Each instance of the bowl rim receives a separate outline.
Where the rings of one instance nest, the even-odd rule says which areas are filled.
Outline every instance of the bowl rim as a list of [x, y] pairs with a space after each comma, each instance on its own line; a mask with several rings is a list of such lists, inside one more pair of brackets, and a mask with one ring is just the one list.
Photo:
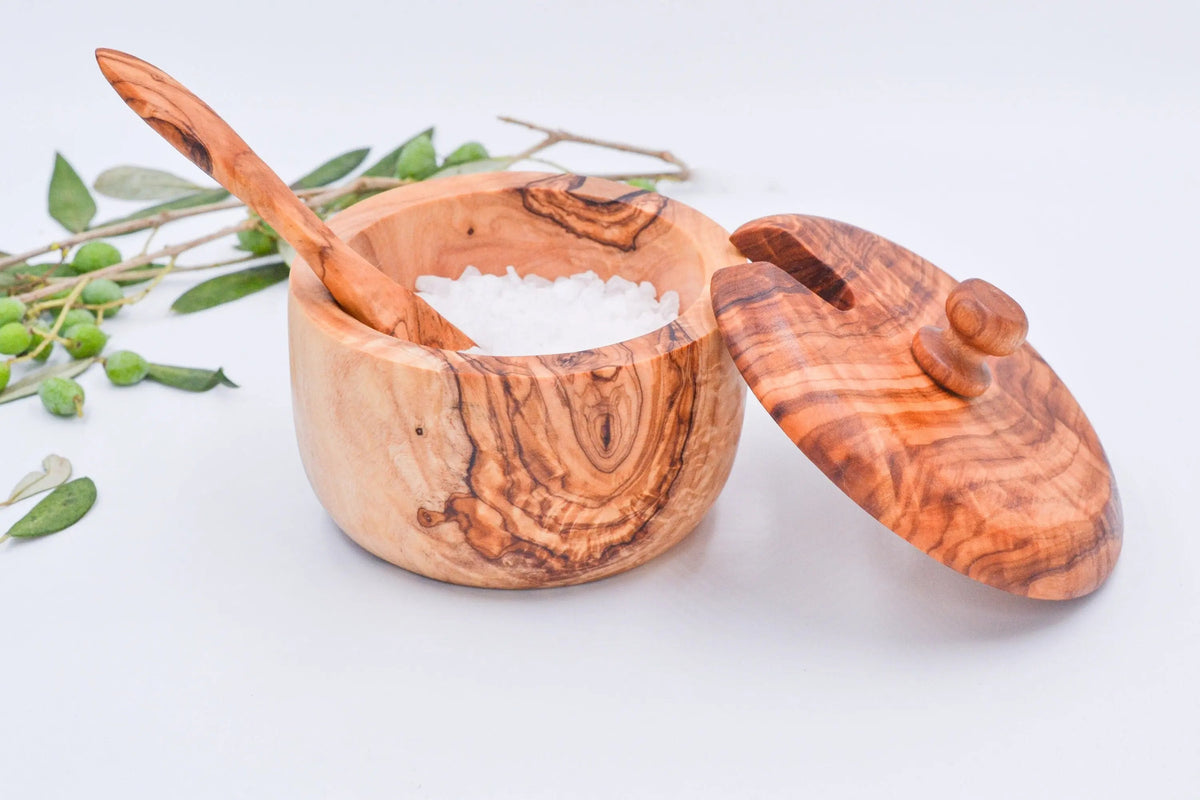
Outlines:
[[[297, 255], [293, 261], [289, 278], [289, 316], [302, 313], [315, 329], [341, 345], [398, 364], [427, 369], [462, 368], [488, 372], [509, 371], [516, 365], [526, 366], [532, 375], [546, 374], [548, 364], [558, 365], [553, 374], [562, 376], [563, 368], [580, 361], [578, 372], [589, 372], [601, 365], [632, 365], [659, 358], [720, 333], [711, 305], [711, 275], [718, 269], [747, 261], [729, 242], [729, 233], [721, 225], [694, 208], [664, 195], [664, 209], [670, 209], [671, 224], [681, 230], [698, 251], [707, 246], [696, 240], [696, 233], [706, 233], [725, 244], [730, 258], [727, 264], [707, 267], [700, 293], [672, 322], [636, 337], [586, 350], [530, 355], [471, 354], [427, 346], [378, 332], [347, 313], [336, 302], [304, 259]], [[531, 171], [504, 171], [450, 176], [397, 187], [366, 199], [329, 218], [328, 225], [346, 242], [381, 218], [377, 207], [387, 205], [388, 216], [428, 203], [524, 186], [535, 181], [569, 174]], [[645, 190], [601, 178], [587, 177], [581, 187], [601, 199], [615, 199]], [[396, 193], [404, 193], [404, 205], [395, 207]], [[674, 327], [679, 335], [664, 336], [664, 331]]]

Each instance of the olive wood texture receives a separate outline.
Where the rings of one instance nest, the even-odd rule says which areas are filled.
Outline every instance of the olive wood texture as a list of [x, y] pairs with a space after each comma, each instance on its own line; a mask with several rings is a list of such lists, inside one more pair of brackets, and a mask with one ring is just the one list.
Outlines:
[[973, 401], [944, 390], [914, 361], [913, 336], [925, 326], [947, 327], [945, 307], [984, 296], [989, 324], [998, 323], [1003, 346], [1024, 337], [1024, 319], [977, 283], [960, 284], [926, 260], [881, 237], [838, 221], [797, 215], [775, 215], [746, 224], [730, 237], [740, 252], [756, 262], [723, 269], [713, 276], [712, 291], [718, 322], [738, 366], [756, 396], [797, 446], [860, 506], [918, 548], [964, 575], [1015, 594], [1047, 599], [1068, 599], [1092, 592], [1111, 574], [1122, 544], [1122, 516], [1114, 479], [1097, 435], [1069, 391], [1031, 345], [1022, 344], [992, 365], [992, 385]]
[[616, 274], [681, 294], [681, 317], [658, 330], [624, 342], [556, 356], [496, 357], [434, 349], [380, 335], [355, 321], [336, 305], [303, 257], [295, 261], [290, 281], [289, 322], [295, 423], [302, 459], [314, 490], [337, 524], [362, 547], [402, 567], [441, 580], [486, 587], [523, 588], [579, 583], [627, 570], [668, 549], [694, 528], [714, 501], [729, 474], [742, 424], [745, 387], [717, 331], [707, 284], [713, 271], [741, 259], [720, 226], [692, 209], [659, 195], [603, 180], [538, 173], [489, 173], [438, 179], [395, 189], [355, 205], [330, 220], [334, 230], [393, 279], [409, 287], [422, 274], [456, 277], [470, 264], [489, 274], [503, 274], [508, 265], [550, 278], [592, 269], [605, 279]]
[[306, 260], [340, 304], [353, 316], [380, 332], [439, 347], [465, 350], [475, 344], [414, 293], [394, 282], [340, 240], [206, 103], [158, 68], [129, 54], [101, 48], [95, 54], [103, 75], [131, 108], [191, 162], [207, 173], [263, 218]]

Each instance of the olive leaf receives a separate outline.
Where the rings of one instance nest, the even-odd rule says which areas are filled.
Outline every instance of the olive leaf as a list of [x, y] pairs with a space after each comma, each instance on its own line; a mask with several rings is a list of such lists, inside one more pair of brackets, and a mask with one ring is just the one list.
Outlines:
[[191, 313], [203, 310], [238, 299], [266, 288], [287, 279], [289, 272], [288, 264], [281, 261], [239, 270], [207, 280], [188, 289], [173, 302], [171, 309], [179, 313]]
[[72, 275], [72, 268], [69, 262], [44, 262], [43, 263], [14, 265], [6, 270], [19, 277], [60, 277]]
[[366, 177], [395, 177], [400, 156], [403, 149], [414, 141], [422, 137], [426, 137], [432, 139], [435, 129], [431, 126], [402, 143], [361, 174]]
[[96, 205], [87, 187], [77, 173], [60, 153], [56, 153], [49, 189], [48, 202], [50, 216], [72, 233], [79, 233], [86, 229], [96, 212]]
[[170, 200], [199, 191], [203, 188], [188, 180], [165, 171], [143, 167], [123, 165], [104, 170], [92, 185], [96, 192], [109, 197], [124, 200]]
[[320, 187], [334, 182], [348, 175], [362, 163], [370, 152], [370, 148], [363, 148], [344, 153], [324, 163], [298, 180], [291, 184], [290, 188], [297, 190]]
[[69, 460], [60, 456], [52, 454], [45, 457], [42, 463], [43, 470], [30, 472], [17, 483], [8, 499], [0, 503], [0, 507], [10, 505], [32, 496], [60, 485], [70, 478], [72, 471], [72, 466]]
[[122, 217], [106, 221], [101, 226], [107, 226], [142, 218], [164, 211], [168, 211], [194, 207], [219, 202], [229, 197], [229, 191], [222, 189], [208, 189], [147, 207]]
[[401, 179], [409, 179], [418, 181], [426, 179], [438, 170], [438, 166], [435, 149], [430, 136], [421, 135], [406, 143], [401, 150], [396, 163], [396, 172], [394, 177]]
[[72, 378], [82, 373], [96, 361], [97, 357], [91, 357], [80, 360], [68, 362], [40, 370], [31, 374], [7, 387], [0, 395], [0, 405], [9, 402], [36, 394], [42, 382], [47, 378], [56, 377]]
[[444, 158], [442, 166], [449, 167], [489, 158], [490, 155], [484, 145], [475, 141], [470, 141], [461, 145]]
[[92, 479], [84, 477], [69, 482], [58, 487], [13, 525], [4, 536], [0, 537], [0, 541], [10, 538], [36, 538], [60, 531], [74, 524], [88, 512], [95, 502], [97, 494]]
[[237, 389], [237, 384], [233, 382], [224, 374], [223, 369], [212, 370], [157, 364], [148, 364], [147, 377], [158, 382], [171, 387], [194, 392], [205, 392], [220, 384]]
[[648, 192], [657, 192], [657, 187], [656, 182], [650, 179], [640, 178], [632, 178], [626, 181], [626, 183], [631, 186]]
[[474, 173], [506, 170], [515, 162], [510, 158], [486, 158], [449, 166], [438, 170], [428, 177], [432, 179]]

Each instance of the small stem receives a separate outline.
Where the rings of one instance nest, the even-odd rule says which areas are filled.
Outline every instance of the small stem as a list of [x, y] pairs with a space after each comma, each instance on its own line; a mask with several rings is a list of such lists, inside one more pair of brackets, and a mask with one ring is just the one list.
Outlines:
[[214, 269], [272, 257], [250, 254], [245, 256], [210, 263], [184, 266], [166, 267], [148, 270], [138, 270], [118, 274], [113, 280], [144, 278], [153, 277], [161, 273], [172, 272], [189, 272]]
[[2, 543], [6, 541], [11, 538], [11, 534], [10, 533], [6, 533], [2, 536], [0, 536], [0, 543]]
[[0, 259], [0, 269], [57, 250], [67, 251], [74, 246], [91, 240], [127, 234], [161, 226], [169, 222], [184, 218], [217, 211], [236, 208], [242, 205], [241, 201], [233, 197], [218, 202], [190, 208], [163, 211], [143, 218], [113, 224], [83, 232], [51, 244], [22, 253], [6, 257]]
[[174, 269], [175, 257], [172, 257], [166, 266], [154, 271], [157, 273], [152, 279], [148, 285], [136, 293], [104, 304], [90, 305], [85, 304], [82, 307], [95, 311], [99, 320], [103, 320], [105, 311], [127, 305], [131, 305], [140, 301], [166, 277]]
[[[691, 173], [688, 165], [669, 151], [649, 149], [623, 143], [575, 134], [559, 129], [555, 129], [505, 116], [499, 116], [500, 121], [521, 126], [545, 134], [546, 138], [541, 142], [526, 150], [519, 156], [524, 158], [561, 142], [572, 142], [652, 157], [674, 166], [676, 170], [663, 175], [676, 180], [687, 180]], [[625, 179], [619, 177], [610, 179]]]
[[589, 176], [612, 181], [628, 181], [636, 179], [659, 181], [667, 180], [681, 182], [689, 178], [676, 171], [668, 171], [666, 172], [624, 173], [615, 173], [599, 174], [589, 173]]
[[[22, 253], [0, 257], [0, 270], [50, 252], [61, 251], [64, 258], [67, 251], [79, 244], [92, 240], [123, 235], [150, 229], [156, 229], [168, 223], [186, 218], [224, 210], [235, 209], [245, 205], [238, 198], [232, 197], [213, 203], [181, 209], [166, 210], [142, 218], [120, 222], [85, 231], [61, 240]], [[362, 183], [367, 185], [377, 182], [388, 184], [384, 188], [400, 185], [401, 181], [384, 178], [360, 178], [346, 185], [350, 187]], [[325, 187], [301, 190], [295, 193], [302, 198], [314, 197], [332, 191]]]
[[70, 340], [53, 332], [35, 326], [31, 328], [34, 333], [45, 339], [53, 342], [57, 342], [61, 344], [66, 345]]
[[79, 281], [68, 295], [62, 302], [62, 308], [50, 330], [43, 335], [41, 340], [33, 350], [12, 360], [12, 363], [35, 359], [47, 346], [52, 346], [52, 342], [57, 341], [65, 343], [58, 335], [65, 322], [66, 313], [81, 294], [88, 281], [85, 276], [84, 280]]
[[246, 219], [236, 224], [225, 227], [217, 231], [177, 245], [163, 248], [153, 253], [147, 253], [83, 275], [60, 280], [43, 287], [16, 296], [24, 302], [35, 301], [61, 291], [66, 286], [103, 277], [109, 277], [152, 262], [162, 258], [172, 258], [182, 253], [213, 241], [252, 227], [257, 223], [254, 219]]
[[309, 190], [305, 203], [314, 209], [351, 194], [368, 191], [381, 191], [414, 182], [407, 180], [366, 176], [360, 177], [344, 185], [330, 189], [323, 186], [320, 190]]
[[140, 253], [143, 255], [149, 251], [150, 246], [154, 239], [157, 233], [161, 230], [161, 226], [157, 226], [152, 228], [151, 229], [142, 246]]

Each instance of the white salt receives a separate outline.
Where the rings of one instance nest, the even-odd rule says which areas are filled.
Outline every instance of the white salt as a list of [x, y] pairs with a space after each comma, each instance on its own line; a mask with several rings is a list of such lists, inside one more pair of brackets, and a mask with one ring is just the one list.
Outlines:
[[591, 271], [551, 280], [532, 274], [521, 277], [511, 265], [504, 276], [482, 274], [474, 266], [468, 266], [457, 280], [427, 275], [416, 278], [416, 292], [480, 346], [472, 351], [495, 355], [542, 355], [592, 349], [636, 337], [667, 325], [679, 315], [679, 298], [676, 291], [665, 291], [659, 299], [656, 287], [649, 281], [637, 283], [615, 276], [606, 281]]

